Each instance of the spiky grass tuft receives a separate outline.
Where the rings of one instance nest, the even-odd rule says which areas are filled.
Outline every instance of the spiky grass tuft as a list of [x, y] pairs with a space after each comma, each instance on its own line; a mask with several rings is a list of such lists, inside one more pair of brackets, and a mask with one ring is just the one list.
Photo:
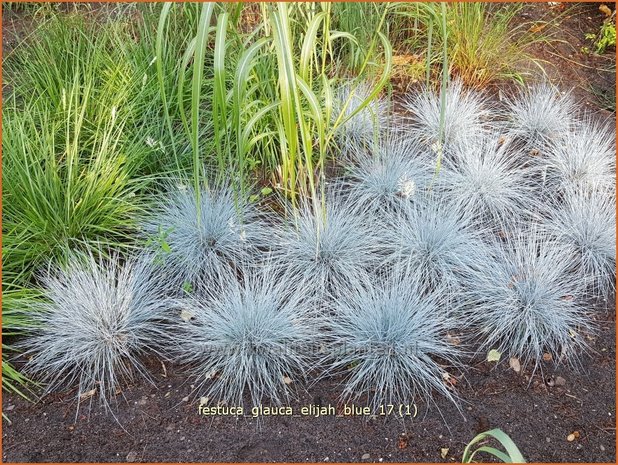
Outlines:
[[591, 192], [579, 190], [568, 192], [564, 197], [561, 204], [553, 213], [547, 224], [549, 232], [562, 244], [573, 249], [576, 257], [577, 273], [573, 279], [588, 283], [593, 294], [598, 297], [608, 298], [615, 289], [616, 254], [616, 209], [615, 198], [604, 191]]
[[539, 162], [546, 165], [548, 184], [552, 190], [562, 192], [575, 189], [594, 190], [598, 188], [607, 189], [615, 188], [615, 132], [608, 127], [603, 125], [588, 118], [577, 125], [574, 131], [568, 133], [559, 141], [551, 146], [546, 158], [539, 158]]
[[[372, 147], [380, 139], [380, 135], [388, 121], [388, 110], [386, 102], [378, 97], [373, 100], [338, 129], [337, 136], [345, 153], [350, 146]], [[343, 119], [347, 118], [355, 112], [370, 95], [372, 90], [368, 84], [360, 84], [354, 88], [349, 84], [345, 84], [338, 89], [333, 100], [332, 120], [334, 124], [339, 116], [343, 111]]]
[[404, 214], [391, 219], [384, 245], [388, 258], [388, 262], [394, 267], [404, 267], [408, 273], [413, 273], [418, 281], [419, 289], [427, 294], [441, 288], [441, 302], [446, 302], [444, 315], [454, 308], [457, 298], [466, 285], [472, 272], [482, 269], [486, 262], [485, 256], [487, 252], [485, 245], [481, 238], [483, 231], [475, 226], [467, 211], [460, 212], [444, 202], [434, 198], [425, 206], [414, 206], [407, 209]]
[[65, 268], [56, 270], [44, 277], [44, 300], [34, 302], [27, 308], [33, 321], [32, 334], [24, 343], [31, 358], [25, 367], [25, 372], [48, 385], [47, 392], [78, 384], [77, 398], [96, 388], [101, 403], [107, 406], [121, 383], [133, 379], [135, 374], [148, 377], [139, 357], [146, 352], [161, 353], [161, 343], [167, 336], [162, 324], [167, 310], [164, 286], [153, 271], [150, 260], [144, 257], [134, 258], [122, 265], [118, 257], [97, 260], [93, 255], [72, 257]]
[[260, 215], [253, 205], [229, 188], [211, 189], [201, 189], [199, 209], [196, 200], [195, 190], [185, 185], [173, 188], [158, 201], [157, 210], [144, 221], [143, 228], [154, 245], [161, 250], [164, 263], [169, 272], [181, 282], [187, 282], [193, 285], [208, 281], [228, 267], [240, 262], [249, 260], [258, 250], [267, 243], [267, 235]]
[[563, 94], [557, 89], [547, 83], [541, 83], [528, 88], [508, 101], [507, 110], [509, 117], [508, 125], [509, 133], [519, 139], [524, 141], [529, 148], [535, 148], [544, 147], [558, 140], [566, 135], [572, 127], [575, 110], [575, 105], [569, 93]]
[[433, 173], [432, 163], [412, 141], [395, 138], [389, 138], [381, 141], [375, 153], [360, 150], [355, 157], [355, 161], [348, 169], [346, 178], [342, 182], [343, 188], [349, 192], [349, 197], [359, 210], [366, 212], [372, 212], [379, 216], [402, 211], [407, 205], [423, 201], [431, 184]]
[[368, 277], [379, 264], [380, 223], [359, 213], [351, 202], [343, 200], [339, 194], [332, 194], [324, 204], [306, 204], [297, 212], [289, 212], [288, 221], [279, 232], [278, 246], [273, 255], [274, 261], [287, 277], [301, 276], [313, 285], [310, 287], [322, 297], [339, 289], [345, 288], [349, 285], [355, 286], [368, 281]]
[[199, 384], [198, 390], [205, 390], [201, 395], [227, 402], [231, 405], [243, 405], [243, 395], [248, 391], [253, 406], [258, 405], [266, 398], [278, 405], [288, 399], [294, 387], [304, 380], [312, 364], [311, 346], [316, 342], [312, 300], [295, 291], [299, 285], [310, 285], [299, 281], [282, 280], [271, 266], [267, 264], [259, 273], [245, 269], [240, 280], [233, 273], [225, 272], [217, 277], [215, 286], [202, 289], [203, 293], [178, 302], [183, 314], [191, 319], [180, 326], [181, 335], [178, 347], [178, 360], [191, 366], [191, 371]]
[[480, 225], [488, 225], [499, 230], [507, 230], [541, 209], [542, 205], [535, 201], [536, 181], [534, 169], [518, 163], [510, 149], [508, 142], [502, 141], [494, 134], [468, 142], [459, 144], [449, 156], [445, 158], [444, 165], [438, 176], [438, 184], [445, 197], [458, 209], [470, 216]]
[[517, 357], [524, 364], [533, 363], [535, 368], [543, 358], [544, 354], [549, 353], [554, 361], [576, 364], [578, 352], [586, 347], [584, 332], [590, 331], [592, 325], [585, 313], [581, 302], [582, 292], [582, 283], [572, 279], [570, 274], [573, 269], [572, 250], [552, 240], [537, 229], [533, 229], [519, 233], [505, 244], [495, 245], [495, 262], [483, 270], [477, 278], [479, 285], [469, 291], [475, 302], [467, 320], [477, 328], [483, 340], [482, 350], [496, 349], [507, 357]]
[[424, 295], [415, 277], [403, 274], [394, 275], [383, 284], [359, 289], [343, 296], [335, 303], [336, 309], [335, 315], [329, 323], [329, 347], [330, 364], [327, 371], [331, 373], [343, 372], [346, 376], [342, 396], [346, 401], [368, 396], [367, 403], [375, 412], [381, 405], [410, 404], [417, 401], [417, 397], [431, 401], [435, 390], [453, 401], [453, 395], [445, 384], [445, 371], [443, 365], [456, 365], [462, 349], [449, 343], [446, 336], [450, 321], [440, 311], [437, 296], [441, 289], [430, 295]]
[[406, 99], [405, 106], [412, 116], [411, 135], [428, 146], [435, 146], [442, 140], [446, 149], [463, 141], [473, 140], [485, 131], [490, 114], [486, 109], [484, 100], [477, 92], [465, 90], [461, 81], [454, 81], [446, 88], [445, 105], [442, 110], [440, 94], [427, 89]]

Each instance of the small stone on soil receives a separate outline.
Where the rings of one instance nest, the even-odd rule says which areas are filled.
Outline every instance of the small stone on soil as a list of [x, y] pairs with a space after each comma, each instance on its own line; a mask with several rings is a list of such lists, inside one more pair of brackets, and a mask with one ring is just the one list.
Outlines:
[[518, 359], [514, 357], [511, 357], [509, 360], [509, 365], [511, 369], [517, 373], [520, 373], [521, 369], [521, 367], [520, 363]]

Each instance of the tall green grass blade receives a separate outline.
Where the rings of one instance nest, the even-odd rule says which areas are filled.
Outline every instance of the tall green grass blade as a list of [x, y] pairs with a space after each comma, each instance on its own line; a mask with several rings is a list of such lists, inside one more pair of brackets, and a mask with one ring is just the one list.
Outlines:
[[244, 180], [246, 173], [246, 156], [256, 142], [250, 142], [250, 134], [257, 122], [271, 112], [274, 108], [278, 106], [279, 102], [274, 102], [265, 106], [256, 113], [245, 125], [244, 129], [242, 128], [241, 117], [241, 112], [246, 110], [245, 101], [249, 79], [251, 73], [256, 64], [256, 58], [263, 47], [270, 42], [270, 38], [260, 38], [244, 51], [240, 58], [236, 69], [233, 86], [232, 107], [232, 125], [237, 137], [236, 143], [240, 177]]
[[440, 111], [439, 134], [438, 142], [436, 147], [437, 155], [435, 175], [437, 176], [440, 172], [444, 146], [446, 102], [446, 96], [448, 81], [449, 70], [448, 67], [448, 29], [446, 3], [442, 2], [440, 3], [441, 11], [441, 19], [443, 39], [443, 49], [442, 53], [443, 57], [441, 76], [440, 103]]
[[164, 54], [165, 53], [163, 44], [165, 37], [165, 28], [170, 11], [172, 6], [172, 2], [165, 2], [161, 10], [156, 36], [155, 57], [156, 70], [159, 87], [159, 91], [162, 103], [166, 125], [169, 133], [173, 152], [176, 163], [177, 169], [179, 169], [179, 165], [175, 141], [175, 137], [168, 105], [164, 76], [164, 65], [165, 61]]
[[[225, 148], [229, 148], [227, 125], [227, 98], [225, 69], [226, 47], [226, 35], [227, 29], [228, 13], [224, 12], [218, 16], [215, 35], [214, 68], [213, 115], [215, 141], [215, 146], [217, 153], [219, 171], [218, 176], [224, 176], [226, 162], [233, 163], [230, 156], [223, 153]], [[230, 166], [231, 170], [235, 167]]]
[[321, 23], [325, 21], [326, 15], [324, 11], [314, 16], [308, 26], [301, 50], [299, 68], [300, 76], [303, 81], [310, 82], [312, 77], [310, 75], [312, 68], [310, 60], [316, 49], [317, 34]]
[[196, 38], [194, 37], [189, 43], [182, 57], [177, 87], [177, 103], [179, 110], [180, 117], [188, 139], [192, 141], [191, 134], [192, 134], [186, 114], [185, 103], [185, 92], [184, 88], [186, 77], [185, 72], [194, 56], [196, 44]]
[[201, 218], [200, 209], [201, 201], [200, 197], [201, 159], [199, 139], [200, 115], [200, 104], [201, 90], [203, 83], [204, 64], [210, 24], [214, 3], [204, 3], [202, 5], [196, 38], [196, 43], [193, 64], [192, 91], [191, 96], [191, 141], [193, 153], [193, 180], [196, 200], [198, 224]]
[[431, 75], [431, 67], [432, 47], [432, 43], [434, 22], [430, 21], [428, 25], [427, 36], [427, 40], [426, 63], [426, 87], [429, 88]]
[[[349, 97], [335, 123], [333, 130], [344, 124], [363, 110], [373, 101], [388, 82], [390, 78], [392, 69], [392, 47], [386, 36], [382, 33], [378, 31], [377, 36], [380, 40], [382, 44], [384, 52], [384, 68], [381, 77], [368, 95], [353, 111], [346, 115], [345, 111], [354, 93], [351, 92]], [[334, 136], [334, 130], [330, 137]]]
[[279, 74], [280, 111], [284, 143], [281, 144], [281, 154], [282, 184], [289, 194], [293, 205], [296, 206], [297, 200], [297, 175], [296, 171], [299, 145], [298, 134], [298, 125], [296, 119], [297, 109], [299, 105], [296, 84], [296, 74], [294, 69], [291, 46], [290, 29], [288, 22], [287, 4], [279, 2], [276, 10], [270, 13]]

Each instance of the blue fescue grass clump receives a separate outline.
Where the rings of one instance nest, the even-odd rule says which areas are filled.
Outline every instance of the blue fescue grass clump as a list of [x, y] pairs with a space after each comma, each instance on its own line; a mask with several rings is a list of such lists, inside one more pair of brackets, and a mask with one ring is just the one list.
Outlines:
[[568, 191], [563, 197], [558, 207], [552, 211], [552, 215], [547, 223], [548, 231], [563, 245], [571, 248], [574, 252], [576, 264], [575, 276], [571, 279], [588, 283], [588, 290], [596, 297], [609, 298], [615, 289], [616, 251], [616, 210], [615, 197], [604, 190], [596, 190], [592, 192], [580, 189]]
[[345, 84], [338, 89], [333, 100], [332, 120], [334, 124], [336, 118], [343, 112], [343, 119], [350, 118], [338, 129], [337, 136], [345, 153], [352, 147], [371, 147], [379, 139], [388, 121], [388, 109], [385, 101], [378, 98], [373, 99], [370, 103], [361, 110], [357, 111], [364, 101], [369, 98], [372, 90], [368, 84], [362, 83], [354, 88], [349, 84]]
[[267, 233], [264, 228], [262, 215], [258, 211], [248, 200], [228, 187], [201, 189], [197, 204], [195, 190], [187, 185], [180, 185], [170, 189], [168, 193], [158, 199], [154, 212], [145, 219], [143, 227], [153, 245], [160, 250], [165, 267], [180, 283], [187, 282], [194, 286], [207, 281], [230, 266], [243, 261], [249, 261], [260, 249], [268, 244]]
[[510, 229], [541, 209], [541, 203], [536, 200], [537, 189], [534, 169], [522, 164], [514, 154], [509, 144], [494, 133], [483, 137], [460, 143], [444, 160], [444, 164], [438, 176], [438, 184], [443, 194], [456, 208], [472, 217], [477, 225], [486, 225], [499, 230]]
[[546, 159], [539, 157], [539, 163], [545, 164], [548, 185], [552, 191], [558, 192], [581, 189], [587, 190], [604, 189], [611, 189], [615, 187], [615, 132], [605, 125], [595, 121], [590, 118], [586, 118], [575, 126], [574, 130], [566, 134], [561, 140], [554, 143], [548, 151]]
[[229, 272], [218, 275], [215, 286], [203, 288], [191, 297], [177, 302], [185, 321], [179, 319], [178, 360], [191, 366], [191, 374], [196, 377], [200, 395], [226, 402], [231, 405], [243, 405], [243, 395], [248, 392], [253, 406], [267, 400], [280, 405], [306, 377], [313, 362], [312, 348], [317, 338], [314, 321], [314, 307], [312, 299], [297, 292], [298, 286], [309, 285], [301, 280], [290, 278], [283, 281], [273, 268], [267, 264], [261, 271], [243, 268], [242, 279]]
[[454, 396], [445, 383], [446, 373], [444, 366], [456, 366], [461, 353], [461, 348], [448, 342], [446, 335], [451, 323], [439, 308], [439, 295], [445, 289], [437, 288], [433, 294], [426, 294], [414, 275], [395, 273], [384, 282], [369, 287], [359, 288], [340, 297], [335, 303], [334, 317], [328, 321], [328, 360], [327, 373], [345, 373], [343, 399], [347, 401], [366, 397], [367, 404], [375, 411], [382, 405], [412, 404], [420, 399], [431, 400], [435, 391], [452, 400]]
[[396, 137], [382, 139], [374, 152], [359, 150], [348, 168], [346, 177], [342, 182], [342, 186], [349, 192], [349, 197], [359, 210], [376, 214], [381, 217], [387, 214], [401, 212], [408, 204], [422, 202], [427, 193], [432, 180], [433, 172], [432, 162], [420, 148], [414, 142]]
[[466, 320], [477, 329], [485, 351], [496, 349], [506, 357], [516, 357], [524, 364], [532, 363], [536, 367], [546, 353], [550, 354], [555, 362], [565, 361], [570, 364], [577, 364], [579, 350], [586, 348], [585, 334], [592, 329], [591, 320], [586, 314], [582, 301], [583, 282], [572, 278], [571, 273], [575, 265], [571, 248], [562, 245], [535, 227], [521, 232], [508, 240], [495, 246], [493, 263], [483, 269], [477, 278], [478, 286], [469, 291], [474, 303]]
[[162, 353], [161, 344], [168, 337], [163, 324], [168, 305], [165, 298], [166, 288], [152, 267], [148, 256], [132, 258], [122, 265], [118, 256], [107, 259], [76, 255], [71, 258], [67, 266], [50, 272], [43, 279], [43, 299], [33, 301], [26, 310], [33, 321], [32, 335], [23, 342], [28, 349], [26, 354], [31, 356], [25, 368], [26, 373], [46, 384], [48, 392], [77, 385], [77, 401], [85, 394], [95, 389], [101, 402], [107, 406], [121, 384], [133, 379], [135, 375], [148, 376], [139, 357], [148, 352]]
[[273, 253], [273, 260], [286, 278], [300, 276], [312, 285], [310, 289], [322, 297], [350, 286], [357, 286], [363, 282], [367, 282], [371, 273], [380, 265], [380, 222], [373, 217], [363, 214], [356, 210], [354, 204], [344, 199], [340, 193], [334, 193], [329, 195], [325, 203], [306, 203], [297, 212], [289, 211], [287, 220], [278, 231], [277, 246]]
[[468, 211], [456, 209], [435, 197], [431, 202], [424, 206], [418, 205], [408, 208], [402, 215], [391, 217], [382, 245], [387, 252], [389, 263], [395, 268], [400, 267], [415, 275], [420, 291], [428, 293], [440, 288], [442, 301], [448, 303], [444, 307], [443, 315], [456, 307], [457, 298], [470, 279], [471, 273], [483, 270], [487, 262], [485, 258], [487, 254], [486, 246], [482, 239], [484, 229], [476, 227]]
[[506, 111], [508, 116], [507, 127], [510, 135], [524, 142], [524, 146], [531, 149], [543, 148], [555, 142], [566, 135], [572, 129], [576, 107], [569, 93], [562, 94], [559, 90], [547, 83], [541, 83], [528, 88], [522, 91], [517, 95], [509, 99]]
[[462, 142], [473, 140], [486, 131], [490, 114], [486, 107], [485, 99], [476, 92], [464, 89], [462, 81], [454, 81], [446, 88], [445, 105], [442, 110], [440, 94], [428, 89], [407, 98], [405, 107], [411, 114], [411, 122], [409, 130], [412, 136], [427, 146], [433, 147], [442, 142], [447, 150], [452, 146]]

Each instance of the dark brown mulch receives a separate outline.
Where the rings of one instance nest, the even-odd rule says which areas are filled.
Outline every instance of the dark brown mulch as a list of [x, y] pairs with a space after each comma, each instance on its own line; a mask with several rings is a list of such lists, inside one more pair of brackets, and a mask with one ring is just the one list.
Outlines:
[[544, 1], [536, 4], [530, 4], [523, 10], [522, 22], [539, 20], [543, 19], [552, 22], [553, 40], [548, 44], [538, 44], [533, 49], [533, 55], [540, 59], [550, 81], [564, 90], [572, 90], [575, 97], [583, 107], [594, 113], [599, 112], [607, 117], [615, 117], [615, 98], [616, 70], [615, 65], [616, 51], [614, 47], [609, 48], [601, 55], [594, 53], [594, 40], [586, 38], [586, 34], [597, 34], [606, 16], [599, 8], [602, 4], [614, 10], [612, 2], [561, 3], [558, 7], [548, 8]]

